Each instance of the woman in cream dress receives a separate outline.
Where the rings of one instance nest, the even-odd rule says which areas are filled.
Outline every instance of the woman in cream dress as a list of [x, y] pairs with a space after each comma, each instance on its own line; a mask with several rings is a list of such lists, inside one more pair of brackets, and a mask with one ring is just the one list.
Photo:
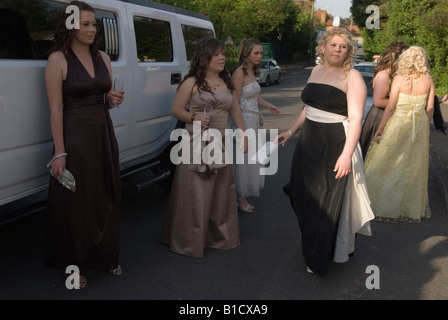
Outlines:
[[[262, 117], [259, 110], [259, 106], [268, 108], [273, 115], [278, 115], [279, 111], [277, 107], [260, 97], [261, 88], [257, 81], [256, 77], [260, 74], [260, 62], [263, 56], [263, 48], [261, 42], [257, 39], [244, 39], [241, 44], [242, 47], [239, 58], [239, 65], [232, 74], [232, 78], [235, 88], [235, 95], [242, 112], [246, 128], [254, 129], [256, 138], [259, 129], [263, 129]], [[259, 191], [264, 188], [264, 176], [259, 173], [261, 164], [249, 164], [248, 160], [253, 154], [246, 153], [244, 157], [244, 164], [234, 164], [237, 193], [238, 209], [244, 212], [253, 212], [256, 208], [247, 202], [246, 197], [252, 196], [259, 197]], [[257, 141], [257, 146], [264, 144], [265, 141]]]
[[365, 175], [371, 204], [376, 220], [390, 222], [406, 221], [419, 222], [423, 217], [430, 218], [430, 212], [428, 197], [429, 135], [430, 125], [433, 116], [434, 94], [434, 85], [429, 73], [429, 65], [423, 48], [412, 46], [400, 55], [398, 66], [398, 71], [392, 83], [390, 98], [385, 110], [379, 127], [374, 136], [374, 140], [366, 156], [365, 165]]

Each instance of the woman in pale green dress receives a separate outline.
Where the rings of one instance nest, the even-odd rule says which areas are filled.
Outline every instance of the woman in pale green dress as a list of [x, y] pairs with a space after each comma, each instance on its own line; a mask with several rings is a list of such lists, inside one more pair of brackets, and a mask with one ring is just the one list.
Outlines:
[[393, 79], [389, 100], [378, 129], [375, 134], [365, 160], [365, 176], [371, 204], [376, 220], [390, 222], [406, 221], [420, 222], [422, 218], [430, 218], [430, 212], [428, 197], [429, 135], [430, 125], [433, 116], [434, 96], [434, 85], [429, 73], [429, 66], [424, 49], [414, 45], [402, 53], [399, 59], [397, 74]]

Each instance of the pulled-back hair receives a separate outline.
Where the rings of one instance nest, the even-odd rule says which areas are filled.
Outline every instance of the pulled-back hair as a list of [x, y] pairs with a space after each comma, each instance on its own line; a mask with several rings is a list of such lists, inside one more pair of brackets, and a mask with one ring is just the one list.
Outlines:
[[[218, 52], [225, 53], [226, 47], [224, 43], [214, 37], [206, 36], [199, 41], [195, 51], [191, 60], [191, 63], [189, 71], [186, 75], [183, 80], [179, 85], [179, 86], [188, 78], [193, 77], [195, 78], [195, 82], [198, 88], [198, 91], [206, 91], [210, 92], [214, 94], [210, 87], [208, 85], [205, 79], [208, 66], [213, 56]], [[231, 91], [234, 89], [229, 72], [224, 68], [219, 74], [219, 76], [224, 82]]]
[[347, 44], [347, 54], [343, 63], [343, 71], [348, 72], [352, 67], [355, 50], [354, 43], [351, 36], [350, 32], [344, 28], [334, 27], [323, 34], [318, 43], [318, 45], [316, 48], [316, 52], [321, 58], [319, 63], [322, 65], [325, 64], [325, 55], [323, 54], [322, 47], [324, 47], [333, 36], [339, 36], [346, 40]]
[[[254, 47], [254, 46], [259, 45], [263, 45], [262, 44], [259, 40], [254, 38], [249, 38], [251, 39], [243, 39], [241, 42], [241, 48], [239, 58], [239, 62], [237, 68], [242, 65], [242, 68], [244, 75], [248, 75], [247, 69], [250, 57], [250, 55]], [[253, 66], [253, 70], [255, 77], [256, 77], [260, 75], [260, 65], [255, 65]]]
[[405, 50], [410, 47], [403, 41], [393, 41], [388, 47], [381, 55], [379, 59], [376, 67], [374, 73], [374, 77], [379, 72], [383, 70], [389, 70], [389, 77], [391, 81], [396, 72], [398, 67], [397, 63], [400, 56]]
[[[68, 54], [73, 40], [75, 36], [76, 30], [75, 28], [69, 29], [66, 26], [66, 22], [71, 13], [66, 13], [66, 8], [71, 5], [77, 6], [80, 12], [83, 11], [89, 11], [94, 13], [94, 9], [88, 4], [84, 2], [80, 1], [72, 1], [65, 6], [64, 6], [60, 12], [54, 36], [54, 45], [51, 52], [57, 51], [61, 51], [68, 60], [71, 60], [71, 55]], [[93, 60], [97, 62], [100, 58], [98, 46], [98, 33], [96, 33], [93, 43], [89, 46], [91, 55]]]

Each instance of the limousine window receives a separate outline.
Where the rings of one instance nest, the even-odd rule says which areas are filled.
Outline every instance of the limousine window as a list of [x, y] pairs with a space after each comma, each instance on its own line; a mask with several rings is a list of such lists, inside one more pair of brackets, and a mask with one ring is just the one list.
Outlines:
[[191, 61], [193, 55], [197, 45], [198, 40], [205, 36], [214, 36], [213, 30], [198, 27], [189, 25], [184, 25], [183, 23], [182, 28], [183, 36], [184, 38], [187, 55], [187, 61]]
[[134, 19], [134, 24], [137, 49], [137, 56], [138, 62], [169, 62], [173, 61], [173, 54], [171, 36], [170, 25], [168, 22], [155, 19], [135, 16]]
[[[38, 0], [34, 1], [24, 0], [1, 0], [0, 5], [0, 59], [17, 59], [40, 60], [46, 60], [53, 45], [54, 33], [57, 22], [57, 18], [60, 11], [65, 4], [48, 0]], [[119, 58], [118, 44], [119, 40], [115, 15], [111, 12], [95, 9], [95, 17], [97, 21], [97, 31], [99, 38], [99, 49], [109, 54], [113, 62]]]

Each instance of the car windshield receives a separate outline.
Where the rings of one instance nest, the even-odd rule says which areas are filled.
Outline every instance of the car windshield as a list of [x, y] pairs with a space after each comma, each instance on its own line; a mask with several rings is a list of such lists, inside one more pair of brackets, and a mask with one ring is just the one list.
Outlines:
[[262, 60], [260, 63], [260, 68], [264, 69], [268, 69], [269, 63], [269, 61], [267, 60]]

